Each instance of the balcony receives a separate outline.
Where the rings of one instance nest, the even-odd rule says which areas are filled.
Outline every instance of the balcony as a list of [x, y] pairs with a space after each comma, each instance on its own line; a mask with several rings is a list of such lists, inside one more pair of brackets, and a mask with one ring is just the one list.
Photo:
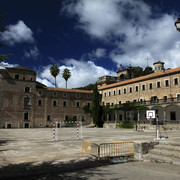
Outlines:
[[107, 107], [111, 107], [120, 106], [120, 107], [125, 105], [128, 106], [128, 104], [131, 105], [138, 105], [142, 104], [146, 106], [159, 105], [169, 104], [173, 105], [171, 104], [176, 104], [180, 103], [180, 97], [176, 97], [178, 98], [173, 98], [161, 99], [157, 99], [146, 101], [146, 100], [134, 102], [129, 102], [127, 101], [126, 103], [118, 104], [114, 105], [106, 104]]
[[28, 104], [24, 104], [24, 109], [29, 109], [27, 110], [31, 109], [32, 106]]
[[117, 77], [111, 76], [101, 76], [103, 77], [99, 77], [97, 81], [97, 84], [100, 85], [105, 84], [109, 84], [117, 82]]

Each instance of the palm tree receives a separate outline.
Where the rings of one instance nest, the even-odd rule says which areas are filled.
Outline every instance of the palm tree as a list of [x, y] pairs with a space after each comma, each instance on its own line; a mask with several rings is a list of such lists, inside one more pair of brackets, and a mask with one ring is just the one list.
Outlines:
[[55, 88], [56, 86], [56, 76], [59, 74], [60, 70], [58, 66], [54, 64], [50, 67], [50, 72], [53, 77], [55, 78]]
[[71, 73], [69, 69], [65, 68], [62, 74], [62, 77], [65, 79], [66, 83], [66, 90], [67, 88], [67, 82], [70, 77], [71, 77]]

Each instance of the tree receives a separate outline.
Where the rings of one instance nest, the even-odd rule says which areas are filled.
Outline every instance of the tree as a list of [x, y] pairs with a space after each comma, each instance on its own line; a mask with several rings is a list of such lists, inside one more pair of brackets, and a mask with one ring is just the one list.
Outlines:
[[153, 67], [148, 66], [144, 69], [143, 74], [143, 75], [147, 75], [153, 73], [154, 72], [152, 68]]
[[[0, 54], [0, 62], [3, 61], [5, 61], [8, 57], [10, 54]], [[5, 28], [1, 26], [2, 20], [4, 15], [2, 14], [0, 14], [0, 33], [3, 33], [5, 29]], [[1, 47], [4, 45], [0, 44], [0, 48]]]
[[88, 84], [87, 86], [76, 88], [76, 89], [89, 90], [93, 90], [95, 85], [96, 84]]
[[70, 77], [71, 77], [71, 73], [69, 69], [67, 68], [65, 68], [62, 74], [62, 77], [65, 79], [66, 83], [66, 90], [67, 88], [67, 82]]
[[58, 66], [54, 64], [50, 67], [50, 72], [53, 77], [55, 78], [55, 88], [56, 86], [56, 76], [59, 74], [60, 70]]
[[133, 67], [133, 72], [134, 78], [142, 76], [143, 70], [143, 68], [138, 66], [137, 67]]
[[101, 113], [100, 100], [101, 100], [100, 97], [97, 86], [97, 84], [95, 84], [93, 91], [92, 106], [92, 113], [93, 121], [95, 125], [95, 126], [99, 127], [103, 127], [103, 122], [101, 117]]

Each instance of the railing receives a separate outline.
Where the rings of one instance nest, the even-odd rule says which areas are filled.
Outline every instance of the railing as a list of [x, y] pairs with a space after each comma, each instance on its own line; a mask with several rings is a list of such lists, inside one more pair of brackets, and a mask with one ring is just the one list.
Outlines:
[[133, 156], [134, 154], [134, 143], [130, 141], [126, 142], [121, 142], [107, 143], [103, 143], [99, 145], [99, 158], [107, 158], [118, 157]]
[[92, 142], [86, 140], [82, 140], [82, 155], [83, 157], [85, 153], [93, 156], [98, 158], [99, 159], [106, 158], [121, 157], [125, 157], [134, 156], [134, 143], [130, 141], [126, 142], [119, 142], [107, 143], [103, 143], [99, 145]]
[[133, 104], [137, 105], [140, 104], [146, 105], [146, 106], [150, 105], [154, 105], [169, 104], [173, 104], [180, 103], [180, 98], [178, 97], [179, 98], [175, 98], [161, 99], [151, 100], [147, 101], [145, 100], [133, 102], [128, 101], [130, 102], [128, 102], [119, 104], [115, 104], [111, 105], [107, 103], [106, 106], [109, 107], [120, 106], [120, 107], [124, 105]]
[[177, 98], [172, 98], [162, 99], [158, 99], [147, 101], [143, 100], [145, 101], [136, 102], [139, 104], [150, 105], [165, 104], [169, 104], [180, 103], [180, 98], [179, 97]]
[[99, 150], [99, 145], [94, 143], [90, 141], [84, 140], [83, 138], [82, 143], [82, 155], [83, 157], [85, 153], [93, 156], [98, 158], [99, 156], [98, 148]]

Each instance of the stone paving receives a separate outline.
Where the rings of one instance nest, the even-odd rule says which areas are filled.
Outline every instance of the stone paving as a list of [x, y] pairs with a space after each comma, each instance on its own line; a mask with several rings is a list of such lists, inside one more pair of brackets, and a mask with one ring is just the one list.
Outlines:
[[[50, 164], [56, 164], [68, 162], [72, 161], [73, 163], [75, 162], [86, 161], [86, 157], [85, 159], [81, 157], [81, 151], [82, 149], [81, 144], [81, 140], [77, 140], [76, 135], [76, 131], [72, 128], [63, 128], [59, 129], [59, 141], [52, 141], [52, 132], [53, 132], [51, 128], [46, 128], [42, 129], [0, 129], [0, 168], [13, 167], [21, 167], [21, 164], [25, 164], [26, 169], [29, 169], [29, 164], [34, 166], [38, 166], [40, 164], [45, 164], [50, 162]], [[98, 144], [106, 142], [132, 141], [139, 143], [140, 142], [149, 142], [154, 141], [155, 135], [155, 129], [148, 129], [143, 132], [137, 132], [131, 129], [123, 129], [101, 128], [87, 128], [83, 127], [83, 139], [91, 141]], [[168, 130], [167, 134], [169, 138], [164, 141], [180, 142], [180, 130]]]

